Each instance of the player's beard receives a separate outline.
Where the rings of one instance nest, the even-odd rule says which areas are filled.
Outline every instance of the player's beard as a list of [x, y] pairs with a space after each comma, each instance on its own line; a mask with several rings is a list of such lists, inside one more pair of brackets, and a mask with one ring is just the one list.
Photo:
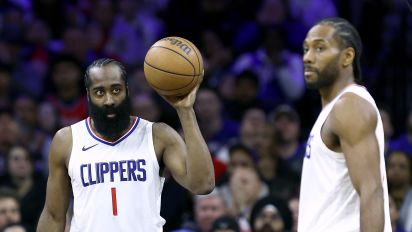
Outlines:
[[324, 70], [320, 71], [316, 69], [317, 70], [314, 70], [317, 75], [317, 81], [310, 82], [306, 81], [306, 84], [309, 89], [318, 89], [331, 86], [336, 80], [338, 78], [339, 74], [339, 56], [337, 56], [332, 60], [330, 61], [328, 65], [326, 65]]
[[[108, 139], [113, 140], [119, 138], [125, 130], [129, 127], [130, 123], [130, 112], [131, 114], [130, 100], [127, 95], [124, 100], [117, 106], [109, 107], [100, 107], [95, 104], [89, 99], [89, 112], [90, 116], [93, 121], [93, 125], [97, 132], [99, 132], [103, 136]], [[116, 114], [114, 118], [108, 118], [107, 115], [112, 113]]]

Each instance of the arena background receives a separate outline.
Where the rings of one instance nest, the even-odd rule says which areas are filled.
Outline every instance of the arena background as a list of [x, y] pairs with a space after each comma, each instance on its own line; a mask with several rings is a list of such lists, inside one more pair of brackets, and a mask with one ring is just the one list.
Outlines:
[[[83, 79], [84, 70], [93, 60], [103, 57], [116, 58], [127, 66], [130, 93], [134, 113], [146, 119], [166, 122], [179, 131], [179, 125], [175, 111], [162, 100], [146, 83], [142, 69], [144, 57], [150, 45], [159, 39], [168, 36], [179, 36], [190, 40], [201, 50], [205, 64], [205, 77], [202, 87], [209, 89], [218, 96], [218, 103], [210, 103], [207, 97], [197, 108], [198, 118], [218, 109], [221, 119], [230, 122], [220, 136], [209, 135], [207, 129], [201, 126], [216, 162], [216, 173], [224, 177], [228, 164], [219, 154], [235, 141], [240, 140], [245, 116], [250, 109], [256, 108], [264, 113], [264, 125], [273, 123], [277, 107], [286, 105], [297, 112], [299, 125], [299, 143], [304, 144], [309, 131], [320, 110], [320, 99], [316, 91], [306, 90], [303, 84], [303, 73], [301, 61], [302, 42], [309, 28], [320, 19], [327, 17], [342, 17], [350, 21], [359, 31], [363, 42], [362, 71], [364, 84], [374, 97], [380, 108], [388, 112], [390, 119], [385, 121], [388, 146], [407, 133], [412, 134], [412, 122], [407, 126], [407, 117], [412, 108], [412, 12], [405, 0], [212, 0], [115, 0], [1, 0], [0, 6], [0, 186], [15, 189], [20, 199], [23, 224], [32, 232], [44, 203], [45, 181], [47, 177], [47, 157], [51, 138], [58, 129], [85, 118], [87, 114], [87, 102]], [[185, 222], [193, 219], [192, 196], [169, 179], [166, 184], [164, 194], [168, 196], [162, 207], [162, 213], [168, 221], [165, 231], [181, 228]], [[27, 151], [29, 164], [19, 163], [10, 164], [10, 153], [17, 145]], [[17, 180], [31, 179], [33, 184], [30, 190], [22, 191]], [[270, 51], [272, 55], [269, 59], [262, 56], [262, 51]], [[254, 154], [259, 159], [259, 148], [251, 146]], [[205, 105], [220, 105], [209, 110]], [[269, 133], [267, 139], [270, 144], [273, 139]], [[284, 197], [285, 201], [291, 199], [290, 195]]]

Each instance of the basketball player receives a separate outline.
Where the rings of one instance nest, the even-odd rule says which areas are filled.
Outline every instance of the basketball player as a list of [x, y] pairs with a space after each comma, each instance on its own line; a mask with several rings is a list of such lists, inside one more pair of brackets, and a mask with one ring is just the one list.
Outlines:
[[162, 167], [168, 168], [177, 182], [195, 194], [206, 194], [214, 189], [214, 176], [211, 156], [199, 130], [193, 107], [198, 86], [184, 98], [171, 97], [165, 98], [177, 111], [184, 133], [184, 141], [175, 130], [163, 123], [152, 123], [141, 118], [130, 115], [130, 104], [125, 70], [122, 64], [112, 59], [98, 59], [87, 68], [85, 77], [90, 117], [71, 126], [62, 129], [56, 133], [52, 143], [49, 156], [50, 166], [45, 207], [40, 218], [37, 230], [51, 232], [64, 230], [67, 210], [72, 192], [74, 197], [73, 205], [74, 209], [70, 232], [80, 231], [84, 232], [109, 231], [136, 232], [161, 231], [165, 221], [160, 215], [161, 193], [164, 179], [161, 175]]
[[348, 21], [340, 18], [332, 18], [322, 20], [310, 29], [303, 44], [304, 75], [307, 87], [318, 90], [321, 96], [322, 110], [310, 133], [307, 145], [302, 174], [299, 215], [298, 231], [307, 232], [343, 232], [356, 231], [391, 232], [389, 215], [388, 194], [384, 158], [384, 139], [382, 123], [378, 110], [373, 99], [366, 89], [359, 84], [361, 80], [360, 60], [361, 50], [361, 42], [358, 32]]

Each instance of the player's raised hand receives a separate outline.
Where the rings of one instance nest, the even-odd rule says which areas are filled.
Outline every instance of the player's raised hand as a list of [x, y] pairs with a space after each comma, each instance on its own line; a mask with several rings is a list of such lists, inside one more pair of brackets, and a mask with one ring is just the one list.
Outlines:
[[196, 97], [197, 92], [201, 83], [202, 83], [203, 79], [203, 75], [200, 77], [199, 78], [201, 79], [196, 87], [190, 91], [187, 95], [183, 96], [162, 96], [165, 100], [175, 108], [177, 109], [180, 108], [192, 108], [194, 104]]

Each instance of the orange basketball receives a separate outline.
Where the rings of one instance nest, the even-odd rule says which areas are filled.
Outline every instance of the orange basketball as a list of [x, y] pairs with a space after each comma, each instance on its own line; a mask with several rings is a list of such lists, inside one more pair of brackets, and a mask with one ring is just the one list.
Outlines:
[[144, 65], [144, 71], [146, 79], [151, 87], [161, 95], [166, 96], [183, 96], [189, 93], [201, 80], [204, 71], [202, 57], [199, 51], [193, 43], [183, 38], [177, 37], [166, 37], [154, 43], [148, 51], [145, 58]]

